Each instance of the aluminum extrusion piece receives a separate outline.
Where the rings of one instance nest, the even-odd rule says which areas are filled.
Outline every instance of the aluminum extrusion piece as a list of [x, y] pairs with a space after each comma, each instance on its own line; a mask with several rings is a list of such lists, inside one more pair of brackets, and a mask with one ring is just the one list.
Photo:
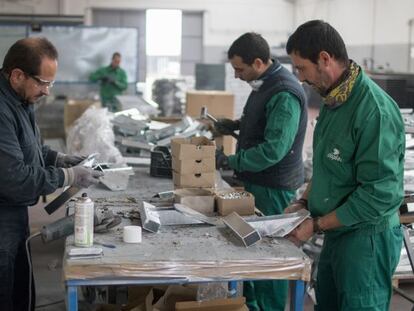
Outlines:
[[253, 245], [261, 240], [261, 236], [259, 232], [255, 229], [240, 216], [235, 212], [233, 212], [222, 219], [224, 223], [243, 243], [247, 247]]
[[298, 226], [306, 219], [310, 217], [310, 212], [304, 209], [294, 213], [260, 217], [249, 217], [244, 219], [263, 236], [282, 237], [286, 236], [288, 234]]
[[205, 215], [188, 207], [188, 206], [182, 204], [174, 203], [174, 208], [178, 211], [186, 215], [204, 223], [212, 225], [217, 226], [223, 225], [223, 222], [221, 218], [211, 217]]
[[155, 206], [146, 202], [142, 202], [142, 206], [140, 208], [140, 214], [142, 225], [142, 227], [146, 230], [154, 233], [158, 232], [159, 229], [161, 225], [160, 218], [158, 213], [156, 210]]

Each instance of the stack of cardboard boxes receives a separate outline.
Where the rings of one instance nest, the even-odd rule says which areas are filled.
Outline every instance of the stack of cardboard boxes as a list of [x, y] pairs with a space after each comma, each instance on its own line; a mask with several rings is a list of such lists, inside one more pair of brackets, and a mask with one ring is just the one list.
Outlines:
[[216, 147], [214, 142], [204, 137], [194, 137], [189, 139], [185, 138], [177, 138], [172, 140], [171, 144], [172, 158], [173, 180], [175, 190], [175, 202], [183, 204], [205, 215], [214, 215], [216, 204], [218, 215], [225, 216], [235, 211], [241, 215], [250, 215], [254, 214], [254, 197], [249, 193], [245, 191], [237, 191], [233, 189], [218, 191], [215, 187], [215, 155]]
[[213, 188], [215, 184], [215, 155], [216, 147], [214, 142], [205, 137], [194, 137], [189, 139], [185, 138], [180, 138], [172, 139], [171, 146], [172, 157], [173, 179], [175, 188]]
[[214, 142], [205, 137], [195, 137], [191, 138], [180, 138], [172, 139], [171, 144], [173, 179], [175, 190], [175, 202], [184, 204], [204, 214], [209, 215], [214, 214], [214, 198], [212, 190], [215, 185], [215, 155], [216, 147]]

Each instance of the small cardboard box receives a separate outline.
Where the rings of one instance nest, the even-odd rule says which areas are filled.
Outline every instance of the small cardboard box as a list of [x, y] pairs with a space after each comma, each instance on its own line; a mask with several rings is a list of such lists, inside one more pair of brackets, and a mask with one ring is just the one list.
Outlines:
[[216, 168], [215, 165], [215, 158], [208, 158], [192, 159], [180, 160], [174, 157], [172, 159], [172, 169], [177, 172], [181, 174], [199, 173], [208, 172], [214, 172]]
[[215, 172], [198, 173], [186, 174], [181, 174], [173, 171], [173, 183], [176, 188], [213, 188], [215, 185]]
[[227, 298], [217, 299], [206, 301], [197, 301], [177, 302], [175, 306], [175, 311], [214, 311], [218, 310], [223, 311], [249, 311], [245, 303], [245, 297], [238, 297], [236, 298]]
[[201, 109], [203, 106], [207, 107], [207, 112], [217, 118], [221, 118], [223, 117], [230, 118], [234, 118], [234, 95], [231, 93], [223, 91], [189, 91], [186, 95], [186, 114], [192, 117], [199, 118], [201, 113]]
[[171, 150], [172, 156], [179, 160], [183, 160], [192, 159], [196, 160], [208, 158], [215, 158], [215, 153], [216, 149], [215, 142], [210, 140], [205, 137], [192, 137], [191, 139], [183, 138], [176, 138], [171, 140]]
[[175, 196], [174, 199], [175, 203], [180, 203], [205, 215], [210, 216], [214, 215], [215, 200], [213, 192], [209, 190], [205, 189], [195, 188], [196, 189], [190, 188], [185, 188], [183, 189], [179, 189], [174, 191]]
[[248, 196], [239, 198], [230, 199], [226, 199], [222, 197], [228, 193], [235, 192], [241, 192], [236, 190], [229, 191], [220, 191], [216, 193], [216, 202], [217, 206], [218, 214], [222, 216], [226, 216], [234, 212], [238, 213], [239, 215], [246, 216], [254, 214], [255, 206], [254, 196], [246, 191], [242, 191], [248, 194]]
[[99, 101], [89, 100], [78, 100], [68, 99], [64, 106], [64, 128], [66, 133], [68, 129], [89, 107], [94, 106], [97, 108], [101, 108], [101, 104]]

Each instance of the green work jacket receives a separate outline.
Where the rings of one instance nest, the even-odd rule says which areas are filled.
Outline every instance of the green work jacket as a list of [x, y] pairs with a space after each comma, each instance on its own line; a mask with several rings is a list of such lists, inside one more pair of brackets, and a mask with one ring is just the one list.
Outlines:
[[[103, 103], [110, 102], [114, 100], [116, 95], [120, 95], [128, 87], [127, 80], [127, 76], [125, 71], [119, 67], [114, 69], [110, 65], [108, 66], [102, 67], [90, 75], [89, 79], [93, 82], [97, 82], [100, 81], [101, 86], [100, 91], [100, 95]], [[102, 79], [106, 77], [108, 79]]]
[[310, 210], [313, 216], [323, 216], [335, 210], [339, 220], [343, 226], [336, 231], [348, 230], [352, 228], [381, 223], [388, 219], [398, 223], [398, 217], [395, 217], [403, 198], [403, 174], [405, 143], [404, 124], [398, 107], [392, 98], [361, 71], [347, 100], [337, 108], [331, 109], [324, 104], [321, 108], [314, 134], [313, 149], [313, 173], [311, 190], [308, 197]]

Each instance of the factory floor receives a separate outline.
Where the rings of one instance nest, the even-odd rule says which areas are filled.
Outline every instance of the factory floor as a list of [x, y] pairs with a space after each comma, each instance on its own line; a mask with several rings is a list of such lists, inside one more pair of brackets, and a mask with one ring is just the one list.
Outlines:
[[[64, 248], [64, 241], [56, 241], [49, 244], [44, 244], [38, 236], [31, 241], [34, 274], [35, 278], [37, 297], [36, 301], [38, 306], [59, 302], [50, 306], [37, 308], [36, 311], [61, 311], [66, 310], [64, 301], [65, 297], [65, 289], [62, 280], [62, 259]], [[40, 201], [35, 207], [30, 208], [31, 230], [32, 233], [38, 232], [43, 225], [58, 219], [64, 216], [63, 209], [56, 211], [53, 215], [48, 215], [43, 209], [44, 203]], [[409, 301], [394, 293], [391, 303], [390, 310], [410, 311], [413, 306]], [[413, 298], [414, 296], [414, 279], [413, 281], [400, 284], [400, 288]], [[310, 121], [309, 123], [305, 143], [305, 147], [311, 146], [313, 127]], [[59, 151], [64, 151], [56, 140], [46, 141], [52, 148]], [[79, 311], [91, 311], [95, 309], [88, 304], [81, 302], [79, 305]], [[304, 311], [313, 310], [313, 302], [306, 296]], [[309, 121], [315, 119], [318, 113], [317, 109], [309, 109]], [[49, 201], [60, 192], [58, 192], [48, 197]], [[288, 303], [286, 309], [289, 310]]]

